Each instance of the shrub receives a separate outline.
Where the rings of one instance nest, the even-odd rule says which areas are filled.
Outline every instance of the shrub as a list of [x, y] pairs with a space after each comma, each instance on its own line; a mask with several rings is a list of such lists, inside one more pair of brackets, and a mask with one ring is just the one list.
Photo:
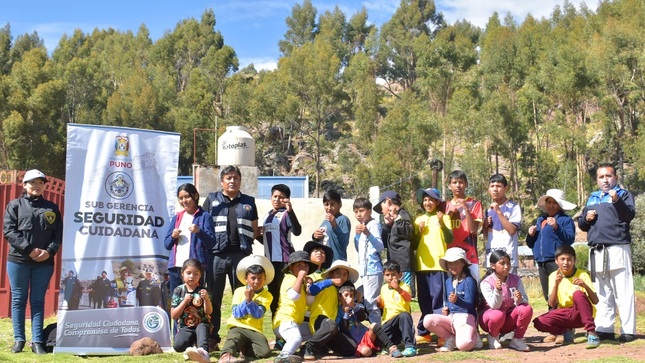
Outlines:
[[634, 198], [637, 212], [635, 217], [630, 224], [631, 230], [632, 242], [631, 251], [632, 249], [633, 270], [635, 274], [645, 274], [645, 194], [641, 194]]
[[589, 270], [588, 264], [589, 250], [588, 246], [584, 245], [576, 245], [574, 247], [576, 254], [576, 267], [579, 269]]

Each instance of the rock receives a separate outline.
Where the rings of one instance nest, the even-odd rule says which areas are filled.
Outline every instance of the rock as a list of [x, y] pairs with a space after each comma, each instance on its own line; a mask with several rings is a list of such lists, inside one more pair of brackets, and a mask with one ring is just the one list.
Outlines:
[[130, 347], [130, 356], [144, 356], [154, 354], [159, 354], [163, 353], [162, 349], [161, 349], [159, 344], [153, 339], [148, 337], [143, 338], [138, 340], [132, 343]]

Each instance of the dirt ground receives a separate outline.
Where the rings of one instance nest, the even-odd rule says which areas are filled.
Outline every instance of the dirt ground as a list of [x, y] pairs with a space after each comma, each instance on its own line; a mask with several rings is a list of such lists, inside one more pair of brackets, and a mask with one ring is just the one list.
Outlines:
[[[592, 361], [602, 362], [612, 358], [625, 362], [645, 362], [645, 331], [638, 331], [637, 339], [633, 342], [625, 344], [621, 344], [617, 342], [602, 342], [600, 347], [593, 349], [585, 349], [586, 337], [583, 329], [576, 329], [575, 344], [566, 346], [556, 346], [552, 343], [542, 343], [545, 333], [538, 332], [531, 324], [525, 336], [527, 344], [532, 348], [530, 352], [519, 352], [506, 347], [509, 342], [504, 342], [504, 348], [494, 351], [489, 349], [485, 335], [484, 337], [484, 349], [470, 352], [461, 352], [457, 351], [446, 353], [438, 351], [435, 343], [427, 344], [422, 344], [417, 347], [419, 351], [418, 356], [411, 358], [401, 358], [397, 359], [382, 355], [369, 358], [345, 358], [329, 356], [322, 358], [321, 361], [339, 360], [350, 363], [386, 362], [404, 360], [411, 363], [416, 362], [444, 362], [448, 361], [471, 362], [520, 362], [543, 363], [562, 363]], [[642, 316], [645, 312], [645, 299], [637, 299], [637, 313]], [[418, 321], [420, 313], [413, 313], [414, 320]], [[536, 312], [533, 317], [537, 316], [544, 312]]]

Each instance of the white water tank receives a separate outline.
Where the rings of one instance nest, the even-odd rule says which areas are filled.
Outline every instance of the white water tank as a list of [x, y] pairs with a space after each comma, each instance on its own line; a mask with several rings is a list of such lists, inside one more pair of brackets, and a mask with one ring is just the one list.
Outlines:
[[221, 166], [235, 165], [236, 166], [255, 166], [255, 142], [244, 126], [228, 126], [225, 132], [218, 138], [218, 145], [217, 164]]

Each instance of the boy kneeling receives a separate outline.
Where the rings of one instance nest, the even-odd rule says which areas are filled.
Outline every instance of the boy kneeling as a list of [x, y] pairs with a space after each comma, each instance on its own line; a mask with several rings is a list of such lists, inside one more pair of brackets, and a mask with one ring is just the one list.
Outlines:
[[[272, 353], [262, 329], [264, 315], [270, 307], [273, 297], [265, 286], [269, 284], [274, 278], [274, 268], [270, 261], [264, 256], [251, 255], [244, 258], [239, 262], [236, 271], [238, 279], [247, 286], [236, 288], [232, 300], [232, 313], [227, 323], [230, 329], [226, 337], [218, 363], [244, 362], [244, 357], [266, 358]], [[239, 360], [233, 357], [239, 354]]]
[[588, 334], [586, 348], [591, 349], [600, 346], [600, 341], [596, 332], [594, 318], [596, 311], [595, 306], [598, 302], [598, 297], [593, 289], [590, 277], [587, 271], [575, 268], [576, 256], [574, 248], [564, 244], [556, 249], [555, 256], [558, 269], [549, 275], [549, 299], [548, 303], [552, 310], [540, 316], [533, 320], [534, 326], [538, 331], [550, 333], [554, 335], [564, 335], [564, 344], [572, 344], [574, 337], [574, 329], [584, 327]]

